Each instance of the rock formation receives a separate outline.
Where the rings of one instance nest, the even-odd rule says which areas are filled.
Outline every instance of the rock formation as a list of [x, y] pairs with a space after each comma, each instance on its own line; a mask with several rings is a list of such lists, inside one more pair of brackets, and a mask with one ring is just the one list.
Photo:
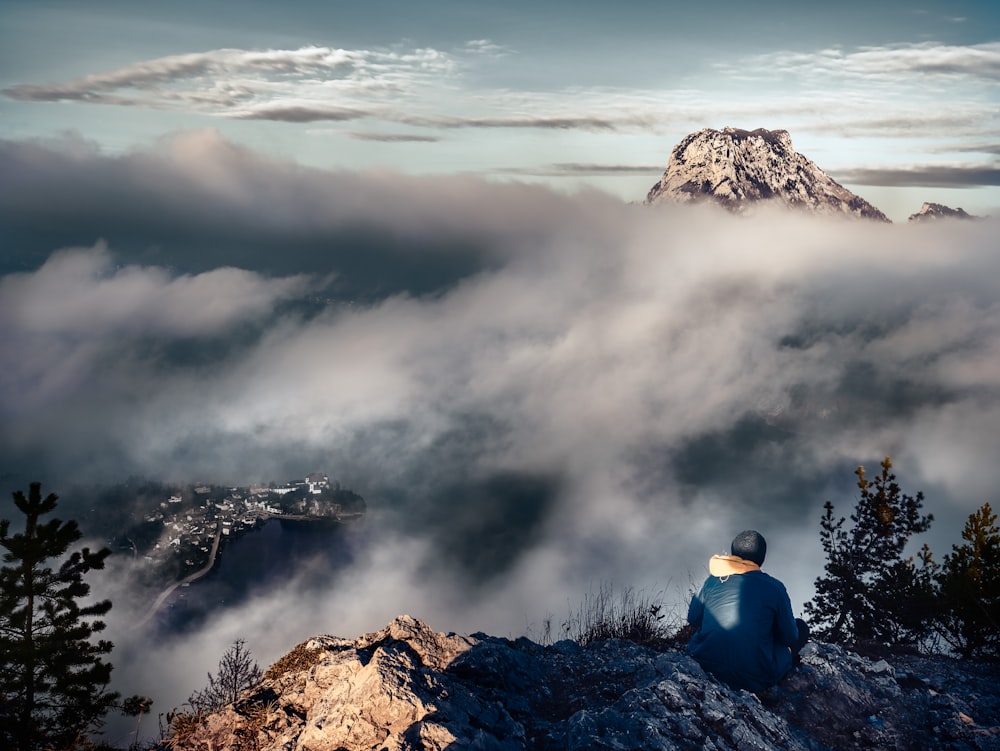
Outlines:
[[752, 204], [764, 201], [827, 215], [859, 217], [887, 222], [887, 217], [875, 207], [837, 183], [810, 160], [795, 151], [787, 131], [759, 129], [750, 131], [727, 127], [721, 130], [705, 129], [687, 136], [673, 149], [664, 176], [649, 192], [645, 202], [650, 205], [664, 202], [715, 201], [733, 210], [744, 210]]
[[925, 202], [917, 213], [913, 214], [908, 217], [908, 222], [918, 222], [942, 219], [976, 219], [961, 208], [954, 209], [941, 204], [929, 202]]
[[232, 705], [206, 716], [175, 719], [172, 747], [180, 750], [333, 751], [444, 749], [529, 749], [569, 751], [574, 749], [701, 750], [785, 749], [795, 751], [831, 749], [1000, 750], [1000, 696], [994, 667], [911, 656], [873, 661], [827, 644], [808, 644], [799, 666], [777, 687], [760, 696], [719, 685], [682, 651], [670, 647], [660, 651], [616, 639], [583, 647], [567, 640], [545, 647], [523, 638], [513, 641], [477, 634], [471, 636], [437, 633], [418, 620], [402, 615], [382, 630], [353, 640], [323, 636], [300, 645], [270, 668], [261, 683]]

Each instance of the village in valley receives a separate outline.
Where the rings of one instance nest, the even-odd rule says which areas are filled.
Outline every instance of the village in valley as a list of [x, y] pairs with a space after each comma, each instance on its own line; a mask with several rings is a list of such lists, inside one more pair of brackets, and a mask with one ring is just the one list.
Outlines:
[[197, 485], [171, 489], [153, 509], [149, 510], [125, 532], [116, 537], [119, 552], [145, 561], [146, 578], [153, 582], [191, 582], [211, 570], [219, 550], [236, 537], [258, 529], [271, 518], [306, 523], [341, 523], [357, 519], [365, 514], [365, 502], [361, 496], [334, 483], [324, 473], [311, 473], [302, 480], [279, 485], [240, 487]]

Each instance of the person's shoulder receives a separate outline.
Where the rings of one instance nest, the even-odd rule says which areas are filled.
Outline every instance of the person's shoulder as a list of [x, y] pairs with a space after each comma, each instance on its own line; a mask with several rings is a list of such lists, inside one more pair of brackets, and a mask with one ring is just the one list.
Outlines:
[[759, 575], [758, 580], [767, 586], [768, 586], [785, 591], [785, 585], [778, 579], [763, 571], [759, 571], [754, 573]]

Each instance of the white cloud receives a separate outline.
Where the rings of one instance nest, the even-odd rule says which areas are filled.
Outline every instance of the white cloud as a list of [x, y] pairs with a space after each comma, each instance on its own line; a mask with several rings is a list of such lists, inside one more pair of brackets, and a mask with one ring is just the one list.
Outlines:
[[[371, 539], [348, 570], [318, 583], [307, 577], [218, 615], [195, 645], [202, 668], [238, 634], [270, 660], [316, 630], [352, 636], [408, 609], [437, 628], [516, 634], [551, 611], [558, 617], [601, 579], [657, 589], [699, 578], [704, 560], [744, 527], [760, 526], [772, 545], [773, 569], [801, 603], [822, 566], [811, 540], [825, 499], [847, 514], [854, 496], [851, 469], [892, 453], [907, 492], [928, 486], [927, 509], [951, 540], [1000, 475], [988, 452], [1000, 401], [1000, 275], [996, 221], [890, 226], [771, 213], [739, 218], [711, 208], [627, 206], [602, 194], [559, 195], [534, 187], [474, 180], [324, 173], [258, 157], [205, 133], [123, 159], [76, 154], [79, 173], [34, 151], [16, 163], [24, 216], [62, 216], [81, 194], [55, 195], [60, 184], [89, 186], [88, 214], [117, 229], [116, 212], [124, 212], [140, 248], [156, 246], [176, 221], [199, 211], [175, 256], [178, 272], [140, 261], [113, 245], [54, 255], [37, 269], [0, 278], [0, 313], [7, 341], [0, 384], [0, 447], [6, 463], [51, 469], [46, 486], [145, 475], [243, 485], [324, 468], [367, 498]], [[443, 280], [422, 294], [400, 287], [347, 304], [331, 287], [322, 301], [301, 300], [312, 288], [302, 278], [263, 275], [278, 255], [301, 265], [314, 262], [317, 247], [328, 253], [326, 272], [349, 276], [369, 264], [386, 279], [403, 259]], [[342, 229], [372, 221], [408, 252], [381, 257]], [[249, 269], [187, 270], [225, 251], [235, 215], [242, 219], [234, 242]], [[166, 663], [189, 647], [170, 643], [145, 660]], [[212, 344], [200, 359], [174, 350], [193, 340]], [[287, 299], [314, 305], [272, 316], [273, 305]], [[460, 273], [437, 266], [453, 244]], [[175, 696], [192, 672], [178, 657]], [[211, 249], [192, 257], [185, 246], [212, 237]], [[50, 188], [27, 164], [60, 178]], [[102, 179], [117, 181], [117, 193], [94, 190]], [[272, 237], [252, 254], [240, 243]], [[306, 601], [307, 618], [282, 617]]]
[[[734, 90], [729, 97], [748, 109], [754, 102], [741, 94], [752, 81], [754, 92], [762, 88], [771, 92], [765, 103], [791, 132], [835, 133], [843, 137], [876, 137], [902, 139], [973, 137], [992, 137], [1000, 127], [994, 102], [1000, 64], [1000, 42], [961, 46], [926, 42], [850, 49], [834, 48], [806, 52], [782, 50], [749, 56], [738, 61], [719, 61], [714, 67], [732, 81], [740, 82], [740, 90]], [[912, 148], [926, 149], [918, 140]]]
[[876, 47], [864, 47], [849, 51], [838, 48], [831, 48], [814, 52], [799, 52], [781, 51], [755, 56], [746, 61], [749, 65], [740, 68], [744, 75], [781, 73], [819, 77], [840, 76], [860, 77], [867, 79], [897, 79], [900, 74], [911, 76], [939, 76], [960, 77], [991, 86], [995, 85], [1000, 67], [1000, 43], [993, 42], [974, 45], [948, 45], [935, 42], [924, 42]]
[[[51, 84], [22, 84], [5, 89], [5, 96], [28, 101], [76, 101], [188, 111], [212, 117], [306, 123], [358, 121], [411, 126], [431, 131], [463, 128], [565, 130], [636, 133], [675, 132], [705, 125], [744, 124], [782, 117], [782, 128], [798, 123], [801, 129], [902, 136], [954, 135], [957, 127], [982, 134], [996, 129], [995, 108], [984, 93], [994, 85], [1000, 65], [1000, 44], [952, 46], [932, 42], [845, 50], [833, 48], [811, 52], [779, 51], [713, 65], [730, 80], [768, 81], [768, 96], [746, 96], [716, 84], [706, 90], [615, 88], [579, 85], [542, 88], [479, 88], [474, 82], [474, 70], [511, 52], [485, 38], [451, 51], [426, 48], [341, 49], [325, 47], [262, 50], [220, 49], [141, 61], [114, 70]], [[949, 116], [928, 117], [926, 103], [944, 95], [937, 83], [948, 88]]]
[[92, 248], [64, 250], [53, 254], [37, 272], [11, 274], [0, 278], [0, 325], [6, 333], [7, 344], [0, 355], [2, 409], [18, 411], [74, 391], [105, 367], [104, 358], [116, 358], [133, 343], [154, 338], [215, 337], [235, 325], [268, 314], [277, 301], [301, 294], [308, 288], [304, 276], [270, 280], [236, 268], [221, 268], [195, 275], [174, 275], [155, 267], [117, 266], [103, 242]]
[[173, 276], [160, 268], [116, 267], [105, 245], [101, 243], [91, 249], [73, 249], [54, 254], [37, 272], [9, 275], [0, 280], [0, 318], [8, 329], [38, 336], [111, 336], [132, 335], [209, 336], [221, 332], [234, 323], [269, 311], [276, 300], [300, 293], [305, 289], [304, 277], [268, 280], [248, 271], [232, 268], [222, 268], [196, 275]]
[[207, 114], [241, 117], [250, 112], [290, 106], [291, 101], [343, 111], [411, 93], [413, 89], [441, 83], [456, 65], [450, 55], [430, 48], [407, 50], [348, 50], [323, 47], [305, 47], [292, 50], [259, 50], [221, 49], [141, 61], [110, 71], [55, 84], [27, 84], [10, 87], [3, 93], [12, 98], [33, 101], [61, 101], [68, 100], [174, 109], [190, 109]]

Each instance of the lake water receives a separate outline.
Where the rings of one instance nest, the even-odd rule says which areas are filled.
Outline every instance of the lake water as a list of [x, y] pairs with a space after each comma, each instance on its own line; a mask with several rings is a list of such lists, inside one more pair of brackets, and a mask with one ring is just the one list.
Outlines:
[[157, 616], [159, 630], [180, 633], [197, 627], [213, 612], [242, 603], [257, 594], [274, 589], [290, 578], [298, 576], [319, 584], [349, 565], [365, 534], [365, 523], [363, 519], [341, 524], [329, 522], [299, 522], [271, 519], [258, 530], [242, 534], [234, 540], [226, 542], [212, 571], [205, 577], [175, 591]]

